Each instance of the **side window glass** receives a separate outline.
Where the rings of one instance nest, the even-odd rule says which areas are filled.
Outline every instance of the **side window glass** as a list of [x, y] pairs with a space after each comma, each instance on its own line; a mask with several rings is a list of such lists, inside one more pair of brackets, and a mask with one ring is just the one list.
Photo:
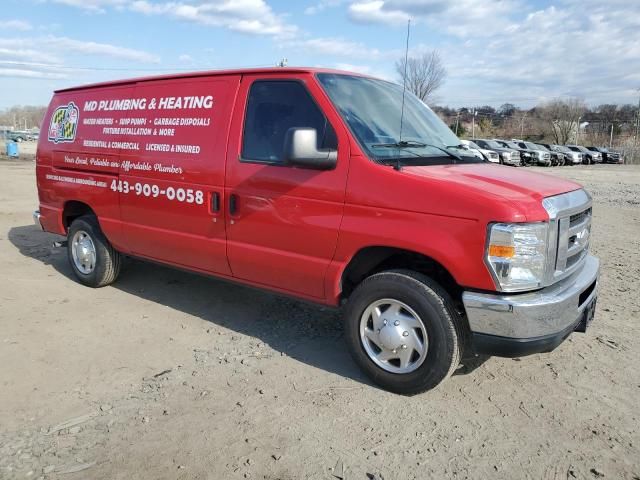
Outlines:
[[294, 127], [303, 127], [316, 129], [318, 136], [318, 148], [337, 148], [337, 138], [335, 132], [304, 86], [300, 82], [292, 81], [257, 81], [252, 84], [249, 92], [245, 118], [242, 149], [241, 157], [242, 161], [250, 161], [270, 163], [282, 163], [285, 137], [287, 131]]

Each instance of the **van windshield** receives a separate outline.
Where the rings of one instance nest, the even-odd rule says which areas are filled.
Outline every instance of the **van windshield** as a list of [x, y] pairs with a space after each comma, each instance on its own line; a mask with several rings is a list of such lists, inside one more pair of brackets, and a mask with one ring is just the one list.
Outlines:
[[[408, 91], [405, 94], [404, 115], [402, 119], [402, 138], [400, 138], [400, 130], [403, 90], [401, 86], [378, 79], [341, 74], [319, 73], [317, 77], [321, 85], [343, 118], [354, 136], [370, 158], [381, 163], [401, 157], [413, 165], [418, 164], [451, 163], [453, 159], [467, 163], [483, 162], [467, 150], [463, 149], [459, 139], [439, 118], [428, 106]], [[381, 146], [392, 147], [401, 141], [403, 145], [396, 148], [378, 148]], [[455, 156], [444, 155], [450, 150]], [[440, 162], [433, 161], [441, 158]]]

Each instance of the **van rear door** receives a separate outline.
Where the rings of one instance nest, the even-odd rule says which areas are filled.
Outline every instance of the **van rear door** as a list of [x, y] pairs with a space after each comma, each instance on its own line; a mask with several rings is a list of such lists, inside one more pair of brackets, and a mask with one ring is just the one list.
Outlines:
[[123, 227], [129, 249], [133, 254], [209, 273], [229, 275], [230, 271], [226, 256], [225, 214], [223, 208], [225, 155], [231, 112], [240, 80], [240, 75], [148, 81], [137, 83], [134, 93], [135, 99], [144, 99], [144, 108], [132, 112], [118, 131], [117, 139], [123, 141], [121, 152], [120, 179], [109, 187], [119, 192]]
[[[339, 227], [342, 218], [349, 158], [349, 144], [346, 132], [331, 109], [324, 112], [320, 105], [328, 102], [311, 75], [303, 74], [297, 77], [289, 75], [243, 75], [235, 109], [227, 159], [226, 181], [228, 257], [234, 277], [258, 284], [318, 299], [324, 298], [324, 277], [336, 247]], [[337, 166], [334, 170], [322, 171], [283, 166], [283, 144], [286, 131], [292, 127], [311, 127], [317, 130], [320, 148], [338, 148]]]

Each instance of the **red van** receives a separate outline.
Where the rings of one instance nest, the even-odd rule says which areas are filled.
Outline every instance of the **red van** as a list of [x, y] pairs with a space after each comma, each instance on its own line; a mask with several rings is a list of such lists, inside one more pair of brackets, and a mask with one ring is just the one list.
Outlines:
[[99, 288], [117, 280], [123, 255], [155, 261], [332, 306], [343, 306], [347, 346], [358, 364], [378, 385], [408, 395], [433, 388], [455, 370], [465, 349], [492, 355], [517, 356], [552, 350], [574, 331], [584, 331], [594, 316], [600, 262], [588, 253], [592, 202], [587, 192], [571, 181], [488, 163], [469, 154], [454, 135], [424, 103], [395, 84], [358, 74], [311, 68], [277, 68], [194, 73], [110, 82], [56, 91], [46, 115], [37, 153], [38, 208], [33, 217], [44, 230], [66, 236], [69, 261], [80, 283]]

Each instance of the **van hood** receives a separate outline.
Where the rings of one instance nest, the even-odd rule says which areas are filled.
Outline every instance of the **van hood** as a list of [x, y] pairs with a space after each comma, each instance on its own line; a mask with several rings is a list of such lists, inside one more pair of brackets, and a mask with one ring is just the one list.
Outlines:
[[519, 203], [534, 201], [538, 204], [544, 198], [583, 188], [579, 184], [556, 176], [528, 171], [524, 169], [486, 163], [478, 164], [463, 164], [424, 166], [409, 166], [403, 167], [402, 171], [408, 174], [435, 180], [446, 180], [475, 191], [482, 196], [492, 196]]

